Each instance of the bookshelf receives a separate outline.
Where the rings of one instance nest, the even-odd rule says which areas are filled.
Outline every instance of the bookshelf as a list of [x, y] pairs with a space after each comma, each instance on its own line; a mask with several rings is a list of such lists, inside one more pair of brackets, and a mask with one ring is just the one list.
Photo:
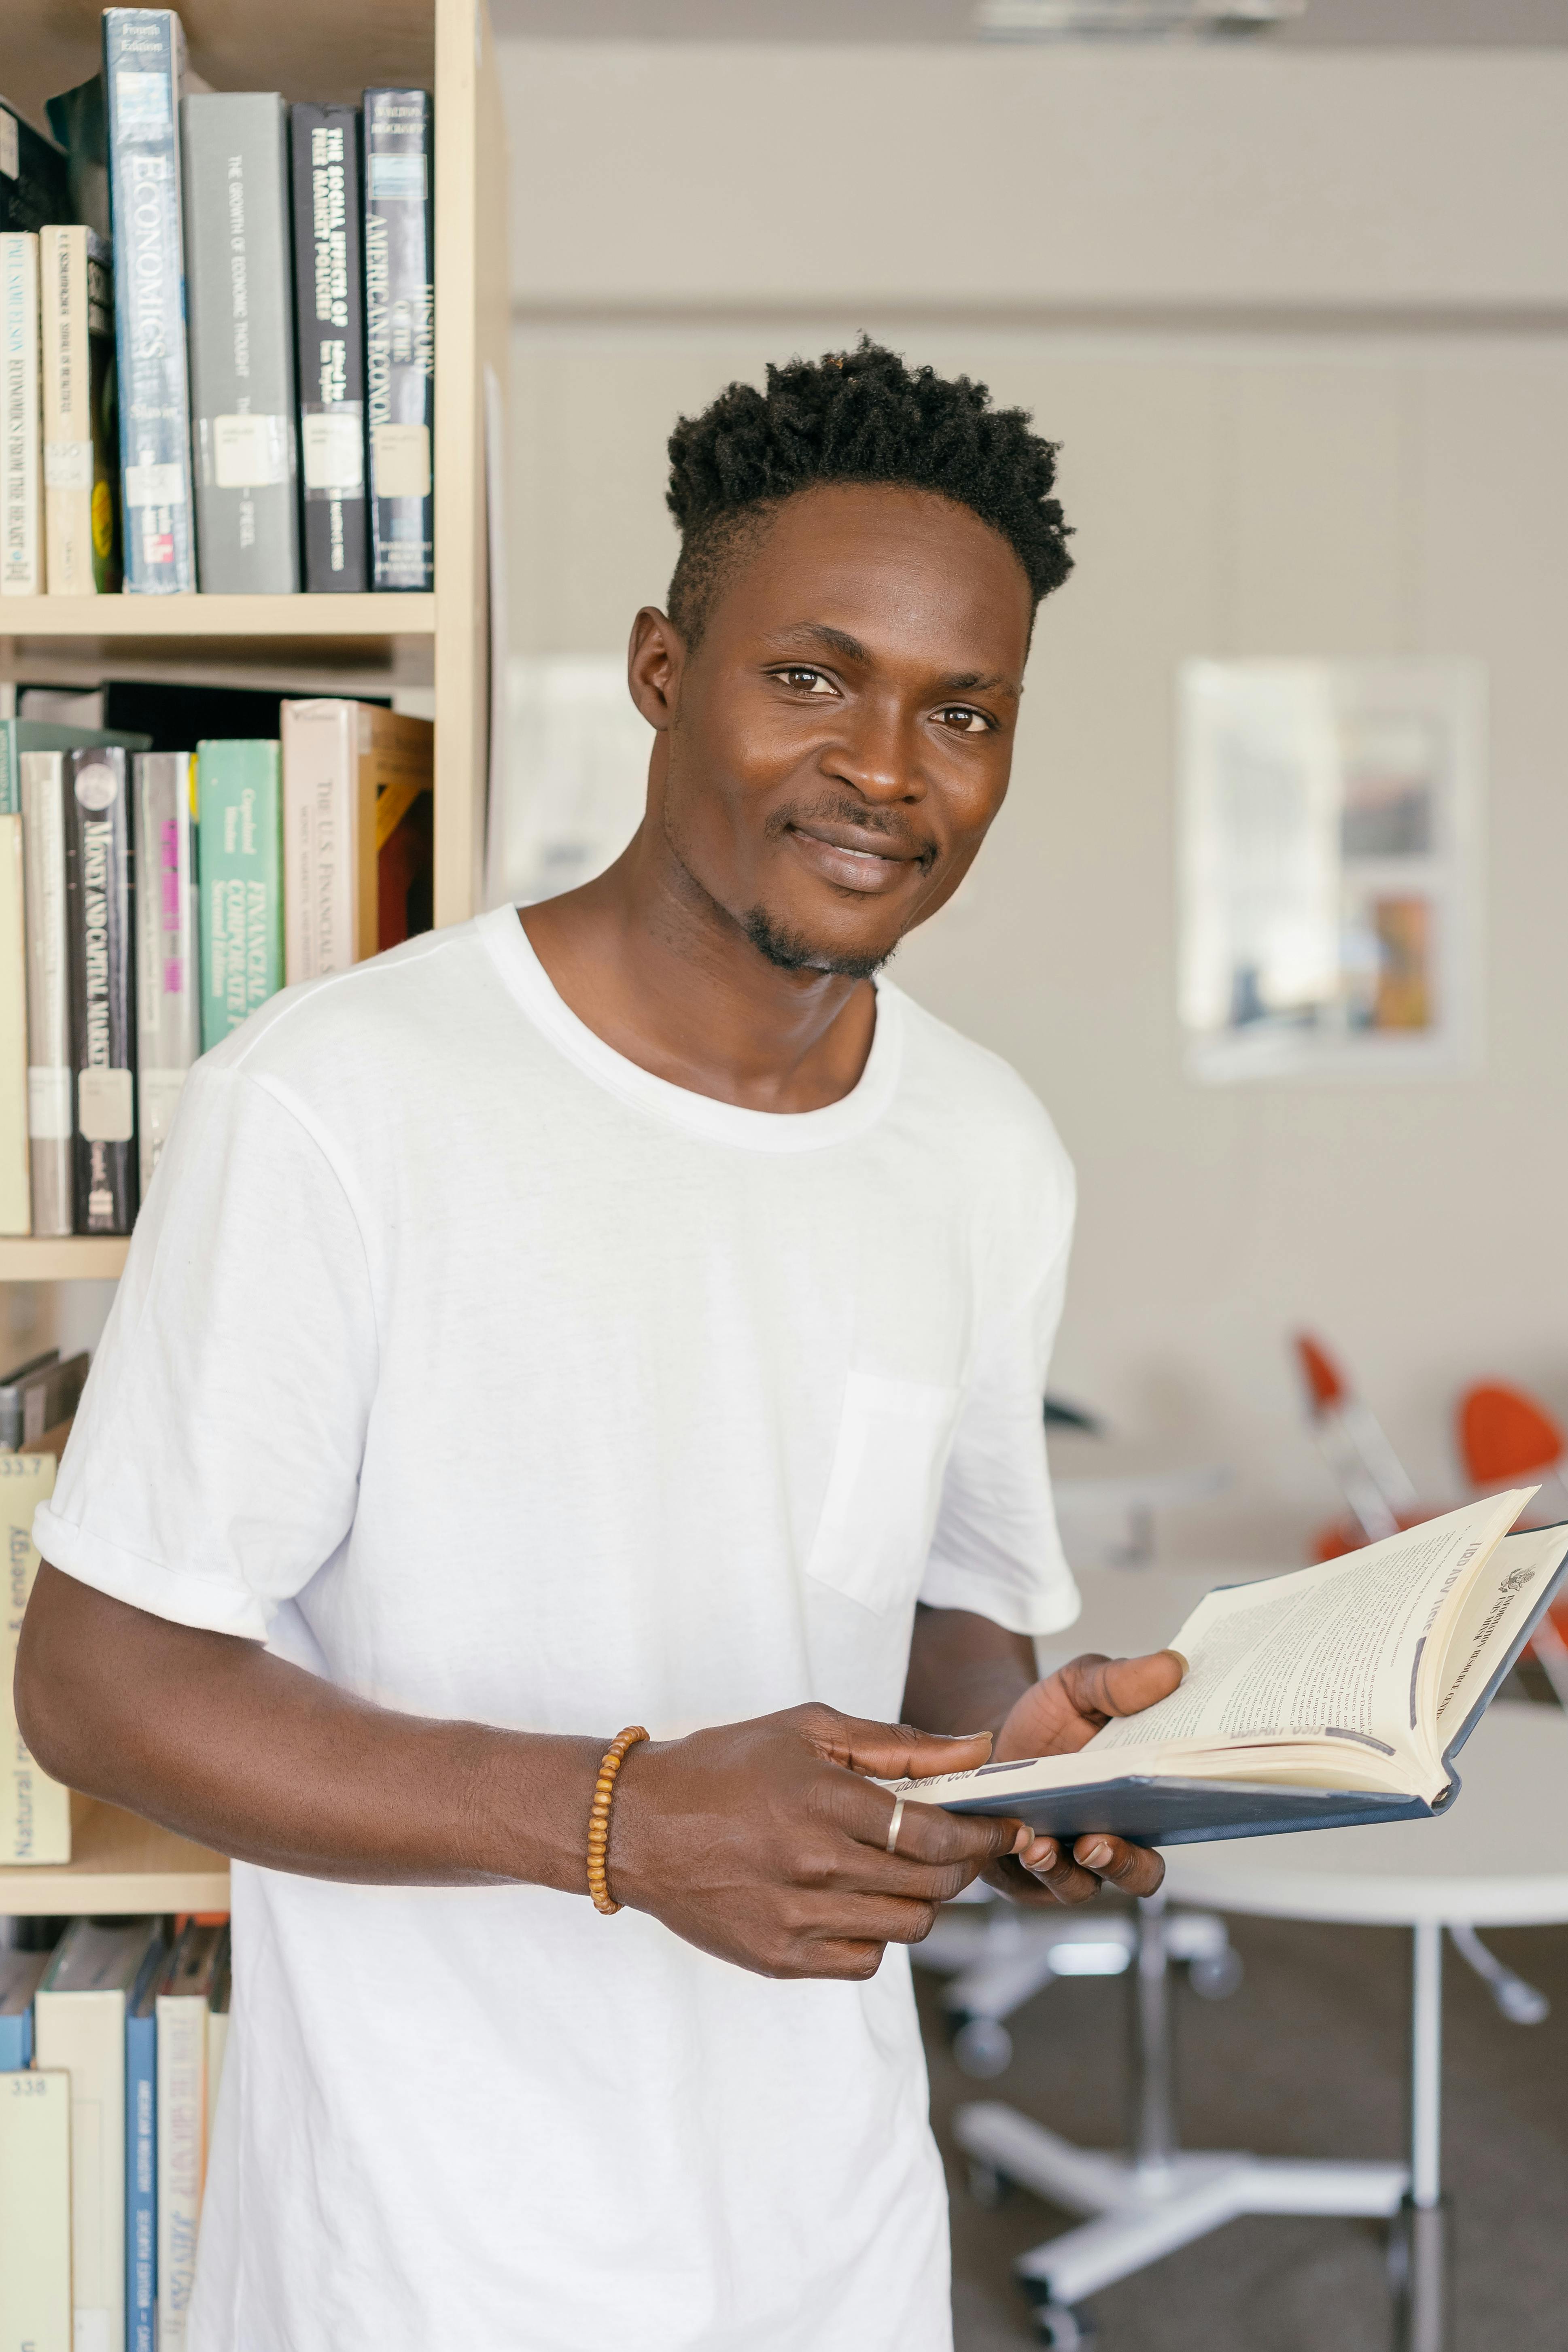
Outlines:
[[[435, 100], [435, 592], [425, 594], [0, 599], [0, 681], [93, 685], [104, 674], [232, 684], [314, 694], [421, 688], [432, 695], [435, 721], [435, 917], [437, 926], [466, 919], [477, 903], [483, 845], [490, 694], [485, 383], [489, 371], [505, 403], [510, 313], [506, 137], [487, 0], [178, 0], [193, 69], [216, 89], [279, 90], [286, 99], [356, 100], [365, 85], [406, 83], [431, 89]], [[228, 1872], [222, 1859], [105, 1804], [73, 1800], [75, 1859], [68, 1868], [0, 1869], [0, 1914], [225, 1909]], [[0, 93], [41, 124], [44, 99], [89, 77], [101, 62], [99, 0], [5, 0], [0, 10]], [[125, 1263], [122, 1239], [0, 1239], [0, 1283], [116, 1278]]]

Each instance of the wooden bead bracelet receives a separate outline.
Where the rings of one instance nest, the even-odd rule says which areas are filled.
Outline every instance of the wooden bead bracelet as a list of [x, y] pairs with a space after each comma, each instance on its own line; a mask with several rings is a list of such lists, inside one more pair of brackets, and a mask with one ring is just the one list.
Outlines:
[[623, 1906], [609, 1893], [606, 1872], [610, 1810], [616, 1780], [626, 1754], [633, 1746], [648, 1738], [648, 1732], [639, 1726], [623, 1729], [605, 1754], [596, 1779], [591, 1808], [587, 1843], [587, 1879], [589, 1891], [596, 1909], [604, 1916], [612, 1916]]

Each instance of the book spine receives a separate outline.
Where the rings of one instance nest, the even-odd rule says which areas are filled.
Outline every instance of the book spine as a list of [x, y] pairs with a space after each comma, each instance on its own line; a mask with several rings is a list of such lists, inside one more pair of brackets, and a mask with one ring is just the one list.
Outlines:
[[80, 227], [47, 226], [40, 233], [41, 401], [46, 588], [50, 594], [96, 593], [92, 550], [93, 445], [91, 433], [89, 338], [88, 323], [87, 242], [89, 232]]
[[71, 2083], [67, 2072], [12, 2073], [0, 2081], [0, 2217], [4, 2217], [5, 2259], [0, 2261], [0, 2345], [22, 2352], [72, 2352]]
[[74, 1091], [71, 1076], [68, 930], [65, 855], [64, 756], [57, 752], [23, 753], [19, 761], [24, 836], [28, 1059], [28, 1125], [33, 1234], [42, 1236], [68, 1235], [74, 1230], [73, 1180]]
[[211, 93], [187, 97], [182, 110], [192, 402], [195, 428], [198, 563], [203, 588], [209, 593], [289, 593], [300, 587], [294, 410], [295, 399], [289, 233], [283, 102], [277, 95]]
[[126, 1999], [122, 1990], [51, 1990], [46, 1982], [35, 1999], [36, 2063], [68, 2073], [71, 2091], [71, 2221], [75, 2345], [109, 2352], [124, 2343], [124, 2128]]
[[201, 917], [201, 1029], [204, 1052], [217, 1044], [282, 986], [284, 961], [280, 761], [277, 741], [206, 740], [198, 747], [198, 864]]
[[157, 1998], [157, 2342], [160, 2352], [184, 2352], [204, 2175], [205, 2099], [205, 2070], [207, 2004], [202, 1994], [173, 1994]]
[[0, 596], [36, 595], [43, 587], [40, 523], [38, 236], [31, 233], [0, 233]]
[[126, 2099], [125, 2103], [126, 2165], [126, 2352], [154, 2352], [157, 2234], [156, 2122], [157, 2042], [155, 2012], [139, 2011], [128, 2016], [126, 2031]]
[[62, 1864], [70, 1859], [69, 1792], [42, 1772], [24, 1743], [16, 1718], [12, 1686], [21, 1626], [40, 1560], [30, 1534], [34, 1512], [54, 1491], [56, 1463], [51, 1455], [0, 1454], [0, 1533], [5, 1544], [3, 1612], [0, 1622], [0, 1741], [4, 1748], [0, 1790], [0, 1864]]
[[26, 984], [25, 887], [23, 820], [19, 813], [0, 814], [0, 1235], [25, 1235], [31, 1232], [28, 1118], [28, 1061]]
[[111, 251], [107, 240], [88, 231], [88, 310], [90, 429], [92, 443], [91, 536], [94, 583], [99, 593], [119, 593], [121, 586], [121, 480], [118, 417], [118, 380]]
[[286, 978], [289, 984], [348, 969], [355, 959], [357, 730], [360, 706], [352, 702], [324, 699], [285, 702], [281, 719], [286, 867], [285, 899]]
[[193, 803], [195, 780], [194, 755], [182, 752], [141, 754], [133, 760], [138, 1066], [137, 1077], [140, 1188], [145, 1198], [190, 1066], [200, 1052]]
[[366, 380], [372, 489], [372, 539], [374, 589], [387, 591], [427, 591], [433, 584], [432, 427], [433, 424], [433, 226], [431, 199], [432, 111], [429, 94], [417, 89], [379, 89], [364, 92]]
[[21, 2070], [30, 2065], [32, 2051], [32, 2011], [30, 2006], [24, 2010], [0, 2015], [0, 2074]]
[[300, 104], [290, 110], [304, 587], [311, 593], [360, 593], [369, 587], [364, 424], [365, 329], [359, 113], [350, 106]]
[[80, 1234], [129, 1234], [137, 1203], [135, 1132], [133, 996], [130, 895], [131, 831], [126, 751], [117, 747], [96, 747], [63, 755], [68, 931], [71, 963], [72, 1063], [76, 1079], [75, 1228]]
[[134, 593], [189, 593], [197, 585], [192, 494], [190, 408], [186, 352], [181, 168], [176, 117], [184, 63], [183, 29], [173, 10], [110, 8], [103, 13], [104, 67], [108, 95], [111, 215], [114, 233], [116, 324], [125, 590]]
[[63, 150], [0, 101], [0, 231], [37, 231], [47, 223], [66, 223], [73, 218], [67, 157]]

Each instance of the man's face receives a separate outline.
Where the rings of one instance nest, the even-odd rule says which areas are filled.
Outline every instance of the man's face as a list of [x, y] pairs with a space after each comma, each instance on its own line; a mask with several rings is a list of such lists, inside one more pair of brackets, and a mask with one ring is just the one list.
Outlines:
[[[687, 872], [774, 963], [858, 974], [875, 970], [907, 930], [940, 908], [961, 882], [1005, 796], [1033, 608], [1025, 572], [1005, 541], [966, 509], [921, 491], [847, 484], [790, 497], [718, 593], [695, 653], [676, 652], [668, 673], [667, 727], [649, 812]], [[633, 690], [653, 718], [639, 685], [638, 637], [633, 636]]]

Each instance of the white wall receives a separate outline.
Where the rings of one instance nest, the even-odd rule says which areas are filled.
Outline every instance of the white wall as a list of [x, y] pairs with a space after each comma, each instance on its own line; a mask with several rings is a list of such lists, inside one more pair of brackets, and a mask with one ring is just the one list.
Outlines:
[[[1042, 615], [1012, 797], [971, 891], [900, 957], [902, 984], [1015, 1061], [1051, 1106], [1081, 1171], [1082, 1233], [1057, 1381], [1105, 1410], [1152, 1456], [1230, 1460], [1239, 1481], [1225, 1502], [1170, 1522], [1172, 1551], [1292, 1558], [1333, 1499], [1304, 1435], [1283, 1349], [1289, 1328], [1309, 1319], [1342, 1348], [1426, 1492], [1451, 1490], [1448, 1420], [1455, 1391], [1486, 1373], [1521, 1379], [1568, 1411], [1568, 1273], [1559, 1173], [1568, 1144], [1560, 1042], [1568, 1021], [1562, 908], [1568, 869], [1568, 337], [1523, 333], [1092, 331], [1049, 323], [1031, 293], [1019, 322], [963, 319], [953, 257], [997, 237], [1026, 272], [1028, 239], [1003, 236], [960, 89], [953, 142], [969, 157], [916, 320], [884, 299], [861, 314], [914, 356], [978, 373], [1064, 443], [1062, 491], [1077, 530], [1078, 573]], [[1478, 1076], [1439, 1084], [1201, 1089], [1183, 1076], [1175, 1024], [1171, 720], [1174, 665], [1187, 654], [1479, 655], [1490, 667], [1493, 706], [1487, 1057]], [[662, 506], [662, 443], [674, 416], [773, 356], [843, 341], [845, 265], [827, 257], [824, 315], [755, 316], [723, 275], [731, 224], [662, 182], [658, 205], [637, 205], [628, 87], [647, 92], [647, 53], [615, 54], [543, 84], [537, 59], [513, 68], [514, 136], [549, 266], [525, 254], [513, 378], [513, 606], [518, 645], [538, 651], [614, 648], [639, 601], [661, 598], [675, 545]], [[1336, 242], [1336, 205], [1299, 227], [1291, 285], [1319, 284], [1329, 309], [1366, 296], [1365, 263]], [[1405, 252], [1385, 299], [1457, 299], [1452, 251], [1408, 252], [1416, 225], [1404, 214], [1374, 248]], [[774, 171], [771, 236], [779, 243], [786, 123], [805, 73], [752, 125], [756, 175]], [[931, 218], [917, 194], [909, 232], [856, 265], [907, 287]], [[669, 175], [696, 133], [671, 75], [652, 114]], [[1558, 166], [1555, 145], [1516, 115], [1515, 193]], [[1188, 289], [1239, 283], [1234, 251], [1220, 270], [1213, 246], [1172, 251]], [[603, 298], [599, 315], [563, 316], [565, 249]], [[814, 194], [791, 270], [805, 283], [825, 216]], [[858, 72], [862, 109], [889, 94], [885, 52]], [[693, 316], [705, 251], [714, 255], [716, 319]], [[1080, 148], [1121, 134], [1103, 112], [1075, 131]], [[1391, 102], [1384, 129], [1404, 159], [1410, 111]], [[1322, 84], [1302, 80], [1297, 131], [1304, 140]], [[589, 93], [562, 132], [571, 77], [586, 77]], [[628, 318], [640, 249], [653, 294]], [[1473, 116], [1471, 146], [1490, 150], [1498, 125]], [[1266, 178], [1255, 151], [1234, 205]], [[1287, 145], [1289, 113], [1276, 91], [1275, 146]]]

